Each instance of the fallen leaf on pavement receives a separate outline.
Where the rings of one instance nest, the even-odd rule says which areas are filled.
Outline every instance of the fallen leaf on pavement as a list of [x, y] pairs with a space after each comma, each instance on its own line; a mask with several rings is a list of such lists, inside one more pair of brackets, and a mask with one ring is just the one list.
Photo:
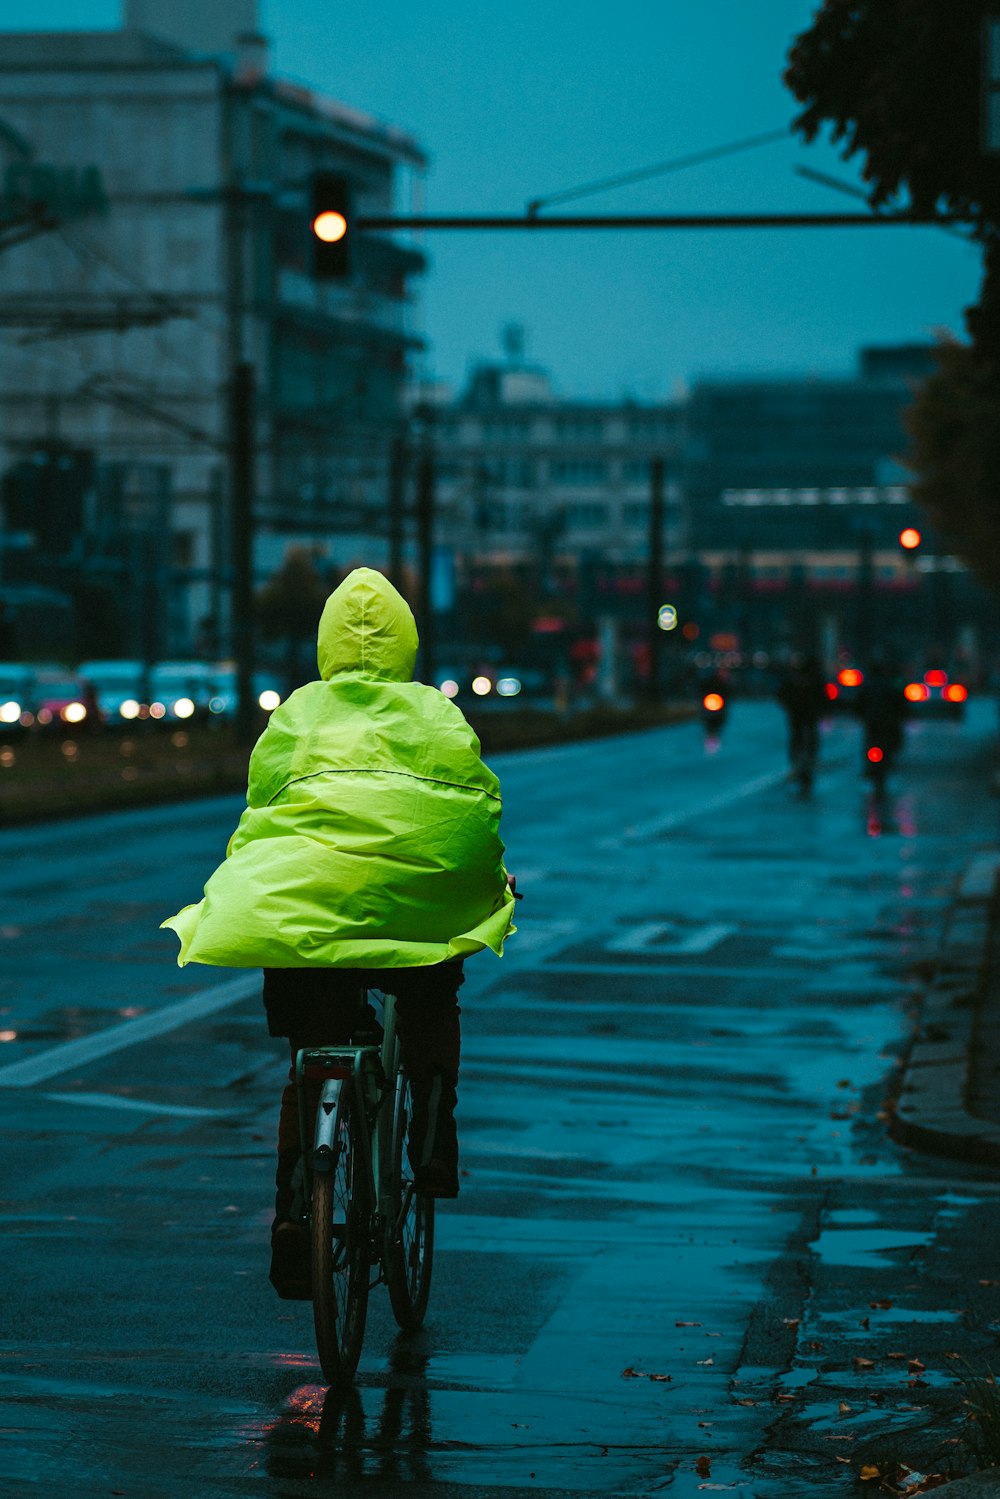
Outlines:
[[865, 1357], [855, 1356], [853, 1362], [856, 1369], [870, 1369], [875, 1367], [874, 1361]]
[[714, 1364], [714, 1357], [710, 1357], [703, 1360], [696, 1361], [699, 1366], [706, 1366]]
[[648, 1376], [651, 1382], [669, 1382], [672, 1380], [672, 1376], [668, 1374], [654, 1373]]
[[866, 1482], [880, 1478], [880, 1472], [877, 1466], [871, 1465], [864, 1465], [861, 1469], [859, 1475], [860, 1482]]
[[891, 1360], [904, 1361], [908, 1359], [908, 1355], [902, 1352], [893, 1351], [887, 1353], [886, 1357]]
[[839, 1403], [838, 1410], [840, 1414], [846, 1414], [852, 1412], [852, 1407], [847, 1403], [843, 1401]]
[[703, 1325], [697, 1321], [675, 1321], [675, 1327], [699, 1327]]
[[672, 1375], [659, 1373], [647, 1373], [629, 1366], [622, 1371], [621, 1377], [624, 1379], [647, 1379], [653, 1382], [668, 1382], [672, 1380]]
[[790, 1327], [797, 1327], [800, 1325], [801, 1319], [799, 1318], [783, 1318], [783, 1324]]
[[886, 1310], [891, 1309], [894, 1304], [891, 1299], [883, 1298], [869, 1302], [871, 1309]]
[[870, 1330], [870, 1321], [869, 1317], [865, 1316], [860, 1321], [860, 1325], [865, 1331]]
[[985, 1287], [996, 1287], [1000, 1282], [995, 1279], [980, 1279], [978, 1282], [979, 1285]]
[[847, 1457], [842, 1456], [839, 1454], [835, 1454], [835, 1460], [843, 1464], [850, 1465], [851, 1459]]
[[922, 1371], [927, 1367], [918, 1357], [914, 1357], [909, 1360], [908, 1368], [912, 1371], [917, 1372]]
[[740, 1406], [747, 1407], [751, 1407], [755, 1406], [757, 1402], [755, 1400], [748, 1398], [740, 1398], [737, 1402]]
[[703, 1455], [696, 1460], [695, 1469], [699, 1476], [706, 1477], [710, 1476], [711, 1472], [711, 1461], [710, 1457]]

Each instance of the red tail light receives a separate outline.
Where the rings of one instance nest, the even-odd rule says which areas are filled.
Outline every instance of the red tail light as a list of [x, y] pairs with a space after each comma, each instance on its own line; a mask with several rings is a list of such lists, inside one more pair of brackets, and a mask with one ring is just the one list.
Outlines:
[[712, 692], [705, 695], [703, 699], [703, 706], [706, 711], [711, 712], [718, 712], [722, 710], [724, 706], [724, 698], [718, 693]]
[[942, 687], [946, 685], [948, 680], [947, 673], [939, 669], [933, 669], [928, 671], [924, 675], [924, 682], [930, 687]]
[[867, 757], [870, 762], [874, 764], [881, 762], [884, 758], [884, 754], [881, 748], [877, 746], [872, 746], [867, 751]]
[[966, 701], [968, 697], [968, 689], [962, 684], [954, 683], [945, 687], [943, 693], [945, 700], [954, 703], [961, 703]]
[[839, 695], [838, 687], [833, 683], [827, 683], [825, 689], [828, 700], [833, 701], [837, 699]]
[[925, 701], [929, 698], [930, 694], [929, 688], [923, 683], [915, 682], [910, 682], [904, 689], [904, 697], [911, 702], [918, 702]]

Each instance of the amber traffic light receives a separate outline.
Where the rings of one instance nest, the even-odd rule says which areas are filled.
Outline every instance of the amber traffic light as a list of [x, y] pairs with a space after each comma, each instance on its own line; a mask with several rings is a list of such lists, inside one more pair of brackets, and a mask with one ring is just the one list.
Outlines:
[[312, 264], [314, 277], [321, 280], [346, 280], [351, 270], [351, 212], [350, 191], [347, 179], [340, 174], [321, 172], [313, 175], [311, 190], [311, 214]]

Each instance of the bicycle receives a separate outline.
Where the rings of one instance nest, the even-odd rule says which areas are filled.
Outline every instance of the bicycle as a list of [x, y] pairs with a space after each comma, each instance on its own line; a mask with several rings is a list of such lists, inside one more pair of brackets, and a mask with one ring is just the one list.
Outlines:
[[413, 1108], [411, 1082], [401, 1065], [393, 996], [385, 995], [381, 1038], [371, 1031], [367, 989], [360, 992], [359, 1021], [347, 1045], [308, 1047], [296, 1052], [295, 1070], [301, 1141], [309, 1139], [310, 1107], [306, 1084], [320, 1084], [312, 1149], [302, 1151], [303, 1184], [311, 1241], [311, 1267], [316, 1343], [323, 1375], [331, 1385], [351, 1379], [358, 1365], [364, 1336], [369, 1292], [385, 1282], [396, 1321], [403, 1331], [416, 1331], [424, 1322], [430, 1289], [434, 1235], [434, 1200], [416, 1192], [406, 1153], [406, 1135]]
[[815, 722], [795, 722], [791, 727], [789, 753], [791, 768], [789, 778], [795, 785], [801, 798], [808, 798], [812, 792], [817, 767], [819, 744], [818, 727]]

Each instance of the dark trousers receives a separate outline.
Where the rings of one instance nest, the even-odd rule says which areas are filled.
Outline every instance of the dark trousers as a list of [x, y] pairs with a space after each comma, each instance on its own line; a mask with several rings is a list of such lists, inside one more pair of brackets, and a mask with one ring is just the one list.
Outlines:
[[[289, 1037], [291, 1062], [279, 1112], [275, 1221], [285, 1221], [294, 1216], [295, 1174], [302, 1151], [294, 1067], [295, 1055], [301, 1047], [346, 1044], [359, 1019], [364, 988], [373, 988], [396, 995], [396, 1023], [403, 1065], [412, 1079], [415, 1096], [429, 1093], [433, 1078], [440, 1077], [453, 1112], [460, 1057], [460, 1011], [457, 992], [464, 980], [461, 961], [414, 969], [380, 970], [324, 970], [292, 969], [264, 970], [264, 1002], [271, 1034]], [[307, 1085], [308, 1118], [314, 1118], [321, 1085]]]

